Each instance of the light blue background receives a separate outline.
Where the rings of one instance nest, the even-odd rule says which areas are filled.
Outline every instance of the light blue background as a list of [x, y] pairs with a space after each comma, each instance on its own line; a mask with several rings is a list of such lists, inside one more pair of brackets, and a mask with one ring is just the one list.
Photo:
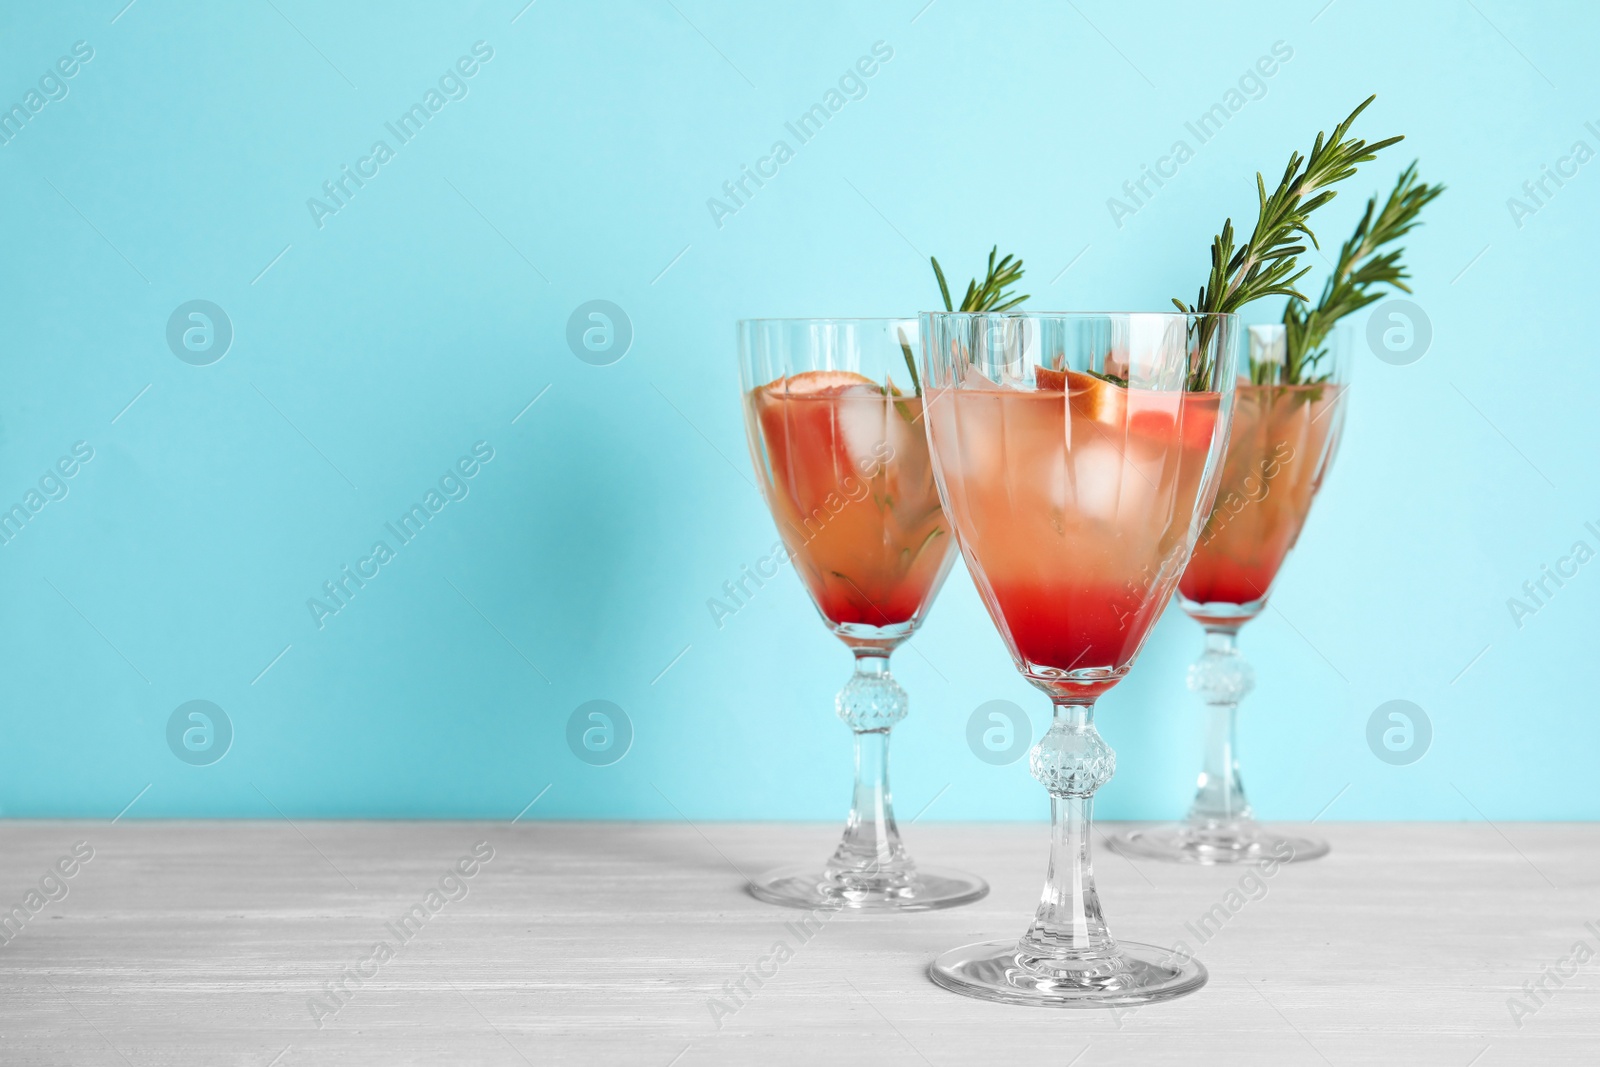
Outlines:
[[[0, 418], [0, 496], [8, 507], [79, 439], [96, 457], [0, 551], [1, 811], [12, 816], [95, 816], [176, 816], [513, 816], [549, 785], [527, 817], [842, 818], [848, 797], [848, 735], [830, 708], [849, 665], [788, 570], [718, 630], [705, 603], [776, 539], [751, 477], [738, 404], [732, 324], [742, 315], [903, 315], [933, 303], [930, 252], [965, 279], [992, 242], [1025, 257], [1034, 309], [1159, 308], [1196, 290], [1222, 217], [1254, 217], [1253, 171], [1271, 174], [1369, 92], [1380, 94], [1359, 132], [1409, 138], [1351, 182], [1318, 225], [1330, 248], [1407, 160], [1450, 187], [1407, 246], [1434, 341], [1419, 364], [1389, 367], [1361, 346], [1346, 446], [1269, 612], [1243, 638], [1260, 680], [1243, 719], [1245, 779], [1263, 816], [1290, 819], [1594, 819], [1600, 563], [1592, 563], [1519, 630], [1505, 602], [1600, 519], [1593, 307], [1600, 165], [1592, 162], [1519, 228], [1505, 202], [1600, 122], [1591, 6], [1482, 0], [1118, 4], [622, 2], [336, 5], [107, 0], [2, 16], [0, 101], [14, 102], [79, 39], [95, 56], [1, 153], [4, 339]], [[959, 565], [920, 636], [895, 659], [914, 711], [896, 734], [895, 786], [902, 817], [1000, 819], [1041, 817], [1045, 799], [1022, 763], [993, 768], [966, 749], [966, 717], [984, 700], [1014, 699], [1044, 724], [1047, 705], [1018, 679]], [[1174, 608], [1099, 718], [1120, 764], [1098, 811], [1112, 817], [1175, 817], [1191, 795], [1202, 717], [1182, 683], [1200, 631]], [[305, 604], [480, 439], [496, 451], [470, 488], [320, 631]], [[879, 40], [894, 59], [736, 215], [715, 226], [705, 204]], [[305, 204], [480, 39], [495, 57], [320, 230]], [[1149, 204], [1118, 228], [1105, 205], [1280, 39], [1294, 55]], [[1411, 767], [1380, 763], [1364, 741], [1368, 714], [1395, 697], [1417, 701], [1434, 722], [1432, 750]], [[217, 702], [234, 722], [232, 751], [210, 767], [180, 763], [164, 741], [172, 709], [194, 698]], [[637, 736], [621, 763], [591, 767], [563, 740], [571, 710], [597, 697], [626, 708]], [[188, 366], [166, 348], [167, 317], [191, 298], [225, 307], [237, 336], [220, 363]], [[615, 366], [581, 363], [564, 341], [568, 314], [591, 298], [625, 307], [636, 338]]]

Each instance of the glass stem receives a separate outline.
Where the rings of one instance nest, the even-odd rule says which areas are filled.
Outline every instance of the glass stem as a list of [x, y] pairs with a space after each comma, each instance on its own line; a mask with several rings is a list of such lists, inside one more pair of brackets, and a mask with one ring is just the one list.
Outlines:
[[838, 715], [854, 733], [855, 771], [852, 805], [844, 835], [824, 875], [848, 891], [880, 891], [908, 883], [915, 868], [902, 845], [893, 812], [889, 776], [889, 742], [891, 727], [907, 714], [907, 696], [889, 671], [888, 654], [880, 650], [856, 650], [855, 672], [835, 701]]
[[1197, 792], [1189, 814], [1189, 823], [1205, 828], [1232, 826], [1253, 818], [1239, 773], [1236, 740], [1238, 702], [1254, 688], [1253, 671], [1238, 650], [1236, 628], [1207, 628], [1204, 654], [1190, 668], [1188, 686], [1206, 702], [1209, 719], [1204, 764], [1197, 781]]
[[1114, 956], [1117, 944], [1104, 923], [1094, 883], [1090, 848], [1091, 844], [1093, 795], [1115, 772], [1115, 755], [1094, 727], [1092, 703], [1056, 703], [1052, 726], [1030, 754], [1031, 773], [1051, 792], [1052, 844], [1046, 882], [1035, 918], [1021, 944], [1022, 952], [1043, 961], [1084, 961]]

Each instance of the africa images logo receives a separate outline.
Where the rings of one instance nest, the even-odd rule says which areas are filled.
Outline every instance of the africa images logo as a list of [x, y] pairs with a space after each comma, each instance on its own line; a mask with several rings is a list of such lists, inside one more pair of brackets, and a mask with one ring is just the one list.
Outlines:
[[0, 103], [0, 145], [8, 145], [34, 117], [44, 111], [48, 104], [65, 100], [71, 91], [68, 81], [77, 75], [95, 56], [95, 50], [87, 41], [79, 40], [72, 47], [70, 55], [63, 55], [37, 79], [37, 89], [29, 88], [23, 95], [21, 101], [7, 108]]
[[381, 167], [395, 158], [399, 149], [417, 137], [434, 115], [442, 111], [448, 102], [464, 100], [470, 92], [468, 83], [495, 55], [494, 48], [481, 39], [472, 46], [470, 56], [463, 55], [437, 79], [437, 88], [431, 87], [393, 121], [383, 124], [395, 143], [382, 138], [375, 140], [366, 155], [357, 160], [354, 167], [343, 163], [337, 176], [322, 184], [323, 199], [315, 196], [306, 199], [306, 207], [318, 231], [325, 227], [327, 218], [336, 215], [347, 206], [356, 193], [381, 173]]
[[841, 112], [849, 101], [865, 99], [869, 91], [867, 80], [875, 76], [895, 55], [893, 47], [879, 39], [871, 46], [871, 55], [861, 55], [853, 66], [846, 69], [837, 80], [837, 87], [829, 86], [821, 98], [792, 121], [785, 121], [784, 128], [795, 141], [794, 147], [784, 138], [775, 140], [767, 153], [755, 161], [753, 171], [750, 165], [741, 165], [739, 176], [722, 183], [722, 197], [712, 196], [707, 199], [706, 206], [712, 221], [719, 230], [723, 228], [725, 219], [737, 214], [767, 182], [777, 177], [782, 166], [796, 157], [796, 147], [805, 145], [819, 134], [833, 116]]
[[368, 583], [382, 573], [382, 568], [398, 557], [398, 551], [419, 537], [430, 521], [442, 511], [450, 501], [464, 501], [470, 493], [470, 481], [496, 456], [493, 447], [486, 441], [478, 441], [472, 447], [470, 456], [463, 456], [437, 480], [437, 488], [429, 487], [420, 503], [415, 503], [394, 521], [385, 523], [384, 528], [395, 542], [392, 547], [386, 538], [376, 539], [367, 555], [357, 560], [353, 568], [348, 564], [343, 565], [337, 577], [323, 582], [324, 599], [313, 595], [305, 603], [317, 630], [325, 629], [327, 619], [340, 613]]

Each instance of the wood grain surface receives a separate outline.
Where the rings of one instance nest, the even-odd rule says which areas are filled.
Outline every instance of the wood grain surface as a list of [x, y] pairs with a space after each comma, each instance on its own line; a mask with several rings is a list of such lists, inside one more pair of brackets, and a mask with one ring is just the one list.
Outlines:
[[[33, 1065], [600, 1064], [683, 1067], [717, 1064], [1145, 1064], [1436, 1064], [1454, 1067], [1600, 1062], [1600, 828], [1584, 824], [1318, 824], [1334, 845], [1333, 855], [1254, 883], [1240, 870], [1184, 868], [1097, 853], [1097, 876], [1113, 932], [1134, 941], [1189, 944], [1212, 973], [1208, 986], [1190, 998], [1129, 1012], [1044, 1010], [986, 1004], [941, 991], [924, 977], [929, 959], [949, 946], [1021, 932], [1036, 902], [1047, 846], [1043, 824], [918, 824], [906, 835], [917, 857], [982, 873], [994, 889], [982, 903], [936, 914], [827, 916], [803, 940], [792, 925], [800, 914], [759, 903], [742, 892], [743, 872], [828, 853], [837, 827], [733, 823], [123, 822], [0, 823], [0, 920], [0, 935], [0, 1063]], [[771, 974], [747, 996], [726, 991], [753, 967]]]

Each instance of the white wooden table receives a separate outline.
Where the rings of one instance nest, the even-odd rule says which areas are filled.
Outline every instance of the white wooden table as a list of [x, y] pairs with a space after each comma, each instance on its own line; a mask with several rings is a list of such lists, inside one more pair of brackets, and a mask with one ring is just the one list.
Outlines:
[[[798, 917], [745, 896], [740, 872], [828, 852], [836, 826], [571, 823], [150, 823], [0, 822], [0, 910], [24, 907], [0, 952], [0, 1063], [96, 1065], [529, 1064], [1035, 1064], [1439, 1064], [1453, 1067], [1600, 1062], [1600, 828], [1583, 824], [1321, 824], [1335, 851], [1230, 898], [1244, 872], [1132, 863], [1101, 849], [1096, 872], [1114, 933], [1158, 944], [1186, 940], [1211, 970], [1211, 984], [1190, 998], [1126, 1013], [1026, 1009], [967, 1000], [933, 987], [923, 972], [936, 952], [963, 942], [1020, 933], [1035, 903], [1047, 847], [1043, 824], [915, 825], [907, 835], [916, 856], [981, 872], [994, 887], [985, 902], [952, 911], [903, 916], [836, 915], [804, 943], [786, 925]], [[1552, 966], [1576, 973], [1555, 982], [1515, 1020], [1507, 1002]], [[777, 972], [740, 1003], [723, 990], [750, 966]], [[441, 877], [484, 840], [494, 855], [438, 893]], [[1204, 945], [1188, 927], [1230, 900], [1241, 905], [1223, 920], [1213, 911]], [[1581, 940], [1596, 958], [1563, 964]], [[94, 850], [86, 864], [70, 859], [78, 841]], [[776, 941], [788, 942], [793, 958], [770, 958]], [[396, 925], [414, 904], [426, 918]], [[738, 1009], [712, 1014], [712, 997]]]

